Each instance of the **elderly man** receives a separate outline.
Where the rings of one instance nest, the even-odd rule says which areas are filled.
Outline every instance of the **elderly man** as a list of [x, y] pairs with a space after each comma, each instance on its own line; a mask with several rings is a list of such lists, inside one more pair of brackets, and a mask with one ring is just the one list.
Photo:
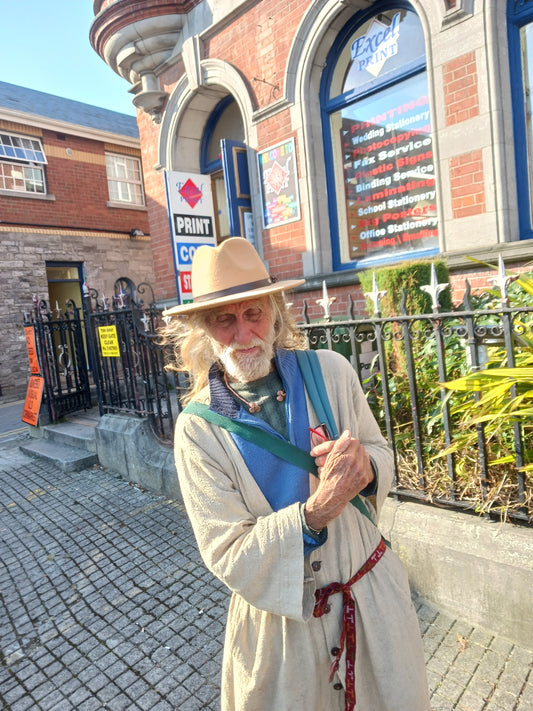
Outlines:
[[[285, 303], [283, 292], [300, 284], [301, 280], [273, 282], [254, 248], [243, 238], [230, 238], [217, 247], [199, 247], [192, 265], [193, 302], [172, 308], [166, 313], [178, 316], [169, 327], [169, 338], [174, 340], [178, 367], [191, 374], [189, 404], [178, 418], [175, 435], [175, 459], [183, 497], [205, 565], [233, 591], [228, 614], [222, 676], [222, 711], [350, 711], [428, 711], [429, 705], [421, 639], [405, 573], [396, 555], [386, 546], [373, 519], [377, 513], [365, 497], [372, 495], [378, 513], [392, 481], [392, 456], [365, 399], [356, 373], [344, 357], [329, 351], [318, 351], [318, 370], [313, 383], [296, 353], [306, 347]], [[314, 391], [325, 392], [332, 427], [342, 434], [336, 438], [324, 425]]]

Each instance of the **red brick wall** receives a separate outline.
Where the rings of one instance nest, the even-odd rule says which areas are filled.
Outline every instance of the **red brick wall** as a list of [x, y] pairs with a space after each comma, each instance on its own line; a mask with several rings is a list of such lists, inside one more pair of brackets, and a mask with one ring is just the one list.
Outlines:
[[[263, 0], [205, 43], [203, 57], [215, 57], [237, 67], [249, 85], [252, 98], [257, 108], [268, 106], [283, 95], [282, 83], [289, 51], [298, 24], [308, 6], [308, 2], [293, 0], [285, 4], [282, 12], [276, 0]], [[145, 113], [137, 112], [142, 149], [146, 192], [149, 199], [150, 227], [154, 258], [154, 270], [157, 276], [156, 295], [158, 299], [174, 298], [176, 294], [175, 274], [163, 176], [153, 170], [152, 166], [158, 162], [157, 149], [159, 129]], [[301, 253], [306, 248], [303, 221], [297, 222], [263, 231], [264, 256], [269, 263], [271, 274], [279, 279], [302, 273]], [[258, 151], [294, 136], [289, 111], [285, 110], [258, 124]], [[180, 62], [161, 77], [161, 86], [171, 94], [185, 67]]]
[[[464, 270], [450, 275], [450, 280], [452, 288], [452, 297], [454, 304], [460, 304], [464, 298], [466, 290], [466, 280], [468, 280], [472, 294], [479, 294], [484, 291], [495, 288], [491, 280], [497, 276], [497, 271], [493, 270], [482, 270], [473, 268], [468, 270]], [[506, 271], [516, 274], [532, 272], [531, 263], [524, 264], [514, 264], [508, 268], [506, 267]]]
[[[475, 52], [468, 52], [443, 65], [443, 85], [446, 126], [456, 125], [469, 120], [479, 115], [478, 79]], [[483, 213], [486, 209], [482, 153], [478, 150], [452, 157], [450, 161], [450, 179], [453, 217], [457, 219]]]
[[484, 178], [482, 155], [481, 149], [453, 157], [450, 161], [450, 176], [453, 218], [460, 218], [484, 213], [486, 209], [485, 201]]
[[479, 115], [478, 79], [475, 52], [469, 52], [443, 65], [444, 97], [446, 121], [447, 126], [457, 124]]
[[[348, 317], [349, 311], [351, 307], [350, 302], [350, 295], [352, 299], [354, 315], [368, 315], [367, 310], [366, 299], [363, 294], [361, 285], [357, 283], [350, 287], [328, 287], [327, 291], [329, 297], [334, 297], [335, 301], [330, 306], [330, 314], [335, 317]], [[291, 311], [298, 321], [303, 321], [304, 306], [304, 302], [307, 302], [307, 316], [309, 320], [313, 320], [324, 318], [324, 311], [322, 307], [315, 302], [322, 299], [322, 288], [304, 293], [287, 293], [287, 299], [292, 304]]]
[[[46, 167], [47, 193], [54, 195], [55, 200], [44, 200], [27, 197], [0, 195], [0, 212], [3, 223], [12, 223], [22, 226], [60, 227], [74, 229], [92, 229], [100, 231], [121, 232], [127, 233], [133, 228], [141, 229], [145, 234], [149, 234], [148, 217], [146, 211], [107, 207], [109, 199], [105, 163], [105, 143], [74, 136], [44, 130], [41, 135], [44, 149], [48, 162]], [[117, 153], [123, 152], [130, 156], [132, 152], [117, 146], [112, 149]]]
[[164, 174], [155, 170], [153, 166], [159, 163], [157, 151], [159, 128], [145, 112], [138, 111], [137, 119], [142, 140], [142, 153], [143, 169], [148, 208], [154, 267], [154, 272], [156, 276], [154, 287], [156, 299], [164, 299], [176, 297], [176, 281], [168, 214], [164, 178]]

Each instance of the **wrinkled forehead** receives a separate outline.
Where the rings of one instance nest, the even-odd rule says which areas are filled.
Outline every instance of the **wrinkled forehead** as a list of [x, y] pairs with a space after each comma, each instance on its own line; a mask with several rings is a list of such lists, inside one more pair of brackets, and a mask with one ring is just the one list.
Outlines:
[[206, 313], [207, 321], [211, 321], [223, 315], [241, 315], [246, 313], [247, 311], [259, 309], [266, 314], [271, 312], [270, 298], [267, 296], [257, 298], [244, 300], [242, 301], [220, 306], [216, 308], [208, 310]]

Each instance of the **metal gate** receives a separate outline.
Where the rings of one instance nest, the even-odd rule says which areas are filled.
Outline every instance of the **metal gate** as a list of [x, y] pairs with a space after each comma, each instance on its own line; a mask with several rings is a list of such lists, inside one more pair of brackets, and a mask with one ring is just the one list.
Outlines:
[[66, 310], [58, 309], [50, 310], [45, 300], [39, 300], [34, 296], [32, 311], [24, 313], [24, 326], [33, 326], [38, 361], [44, 381], [44, 401], [47, 407], [50, 421], [54, 423], [67, 414], [92, 407], [89, 376], [86, 352], [84, 322], [81, 308], [76, 307], [72, 300], [66, 301]]

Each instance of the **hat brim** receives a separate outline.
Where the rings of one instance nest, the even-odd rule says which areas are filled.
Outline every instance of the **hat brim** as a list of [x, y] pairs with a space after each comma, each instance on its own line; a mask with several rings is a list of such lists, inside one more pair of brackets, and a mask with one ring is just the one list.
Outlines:
[[186, 315], [195, 312], [215, 308], [222, 305], [231, 304], [272, 294], [290, 290], [305, 283], [305, 279], [300, 279], [296, 280], [288, 280], [275, 282], [264, 287], [243, 292], [241, 292], [200, 302], [192, 302], [175, 306], [163, 311], [163, 316]]

